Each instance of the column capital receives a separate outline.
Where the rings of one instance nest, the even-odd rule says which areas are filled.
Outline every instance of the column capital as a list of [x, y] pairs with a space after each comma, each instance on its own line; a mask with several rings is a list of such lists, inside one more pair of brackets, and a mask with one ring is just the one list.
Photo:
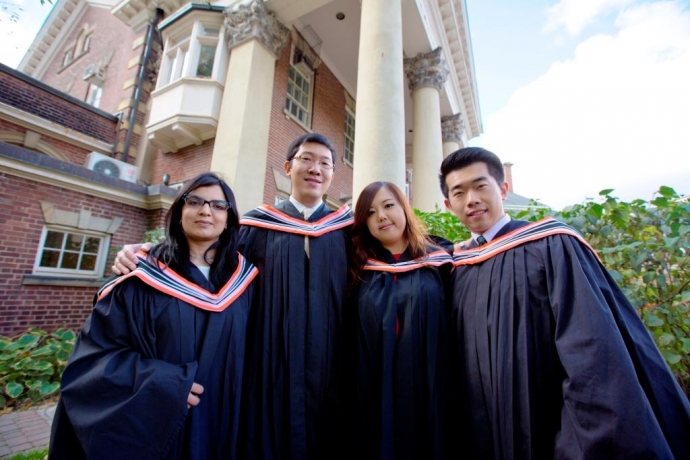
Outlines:
[[266, 9], [263, 0], [252, 0], [232, 8], [227, 8], [224, 12], [227, 44], [229, 50], [251, 39], [255, 39], [265, 46], [277, 60], [288, 40], [289, 31], [276, 17], [274, 13]]
[[412, 92], [421, 87], [432, 87], [440, 91], [449, 74], [449, 70], [443, 57], [442, 48], [439, 47], [432, 51], [427, 53], [420, 53], [416, 56], [412, 58], [404, 58], [404, 68], [408, 81], [409, 90]]
[[462, 146], [462, 136], [464, 132], [464, 122], [462, 118], [462, 113], [455, 114], [441, 117], [442, 141], [444, 142], [456, 142]]

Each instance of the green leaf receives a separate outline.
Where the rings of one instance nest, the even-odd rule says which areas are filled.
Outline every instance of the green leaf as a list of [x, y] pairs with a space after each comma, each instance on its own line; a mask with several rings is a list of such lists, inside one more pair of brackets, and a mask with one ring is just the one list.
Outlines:
[[649, 314], [644, 318], [644, 322], [647, 326], [652, 327], [659, 327], [664, 325], [665, 321], [661, 318], [653, 314]]
[[75, 341], [76, 337], [76, 335], [73, 331], [64, 329], [60, 329], [56, 331], [53, 334], [61, 340], [69, 342], [71, 342]]
[[606, 196], [610, 194], [615, 189], [603, 189], [605, 190], [601, 190], [599, 193], [600, 196]]
[[667, 349], [662, 351], [664, 357], [669, 364], [676, 364], [681, 361], [681, 356]]
[[660, 194], [665, 197], [669, 198], [678, 196], [676, 192], [673, 188], [666, 186], [661, 186], [658, 192]]
[[690, 339], [682, 339], [683, 345], [682, 343], [682, 348], [685, 353], [690, 353]]
[[22, 394], [24, 387], [20, 384], [16, 382], [12, 381], [12, 382], [7, 383], [4, 390], [6, 395], [13, 399], [17, 398]]
[[52, 382], [54, 383], [49, 383], [45, 384], [41, 387], [39, 391], [42, 396], [46, 396], [54, 393], [58, 390], [60, 386], [60, 382]]
[[623, 278], [621, 274], [616, 270], [609, 270], [608, 269], [609, 273], [616, 283], [621, 283], [623, 282]]
[[657, 197], [650, 203], [653, 205], [659, 208], [665, 208], [668, 206], [669, 202], [667, 198], [663, 197]]
[[667, 333], [663, 333], [658, 337], [658, 341], [659, 345], [663, 346], [667, 346], [675, 342], [675, 337], [671, 334]]

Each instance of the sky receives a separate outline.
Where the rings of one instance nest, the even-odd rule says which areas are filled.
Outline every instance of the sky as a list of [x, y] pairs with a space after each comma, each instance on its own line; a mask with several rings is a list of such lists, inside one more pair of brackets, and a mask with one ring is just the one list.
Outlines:
[[[682, 194], [690, 194], [690, 1], [590, 0], [466, 0], [484, 133], [469, 144], [484, 147], [499, 155], [504, 162], [511, 162], [515, 192], [558, 209], [598, 197], [599, 191], [614, 188], [613, 195], [627, 202], [639, 198], [650, 200], [661, 185], [671, 186]], [[0, 40], [0, 62], [12, 67], [17, 66], [52, 7], [37, 0], [0, 0]], [[19, 21], [13, 23], [7, 14], [18, 11]]]
[[558, 209], [590, 199], [597, 199], [601, 190], [614, 188], [612, 195], [626, 201], [637, 199], [651, 200], [661, 185], [668, 185], [681, 194], [690, 194], [690, 1], [585, 0], [535, 1], [467, 0], [469, 20], [484, 132], [469, 143], [492, 150], [505, 162], [511, 162], [515, 192]]

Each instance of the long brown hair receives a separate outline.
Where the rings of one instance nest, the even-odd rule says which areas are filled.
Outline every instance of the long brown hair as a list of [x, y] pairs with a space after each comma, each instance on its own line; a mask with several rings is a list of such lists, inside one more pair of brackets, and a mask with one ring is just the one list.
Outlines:
[[407, 249], [413, 258], [423, 257], [427, 252], [427, 247], [433, 244], [426, 235], [426, 230], [423, 224], [414, 213], [405, 196], [395, 184], [388, 182], [380, 181], [369, 184], [360, 194], [355, 207], [354, 222], [352, 229], [353, 249], [353, 262], [350, 269], [353, 281], [357, 284], [362, 269], [368, 258], [375, 257], [377, 248], [381, 247], [380, 243], [369, 231], [367, 223], [370, 208], [377, 193], [384, 187], [393, 194], [394, 198], [403, 209], [406, 220], [406, 224], [403, 236], [407, 244]]

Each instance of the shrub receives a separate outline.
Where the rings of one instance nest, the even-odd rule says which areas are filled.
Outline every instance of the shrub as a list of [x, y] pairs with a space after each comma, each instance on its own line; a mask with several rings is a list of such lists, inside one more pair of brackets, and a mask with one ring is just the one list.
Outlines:
[[32, 329], [23, 335], [13, 338], [0, 336], [0, 409], [10, 406], [15, 406], [23, 402], [37, 402], [56, 394], [59, 388], [61, 376], [76, 339], [75, 332], [63, 329], [50, 333], [36, 329]]

